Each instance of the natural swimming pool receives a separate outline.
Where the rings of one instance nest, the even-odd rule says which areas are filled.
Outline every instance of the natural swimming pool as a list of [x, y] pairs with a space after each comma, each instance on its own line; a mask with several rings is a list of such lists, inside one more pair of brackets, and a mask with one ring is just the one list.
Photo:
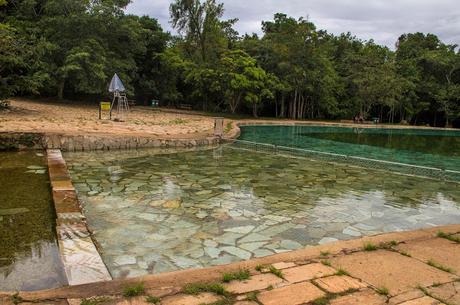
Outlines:
[[406, 128], [402, 129], [386, 128], [362, 128], [300, 125], [292, 126], [267, 125], [263, 126], [242, 126], [240, 139], [254, 142], [271, 144], [306, 149], [311, 149], [316, 151], [341, 154], [380, 160], [398, 162], [412, 165], [433, 167], [447, 170], [460, 171], [460, 131], [450, 130], [416, 129]]
[[29, 290], [36, 290], [57, 287], [67, 284], [62, 269], [55, 233], [55, 214], [52, 202], [45, 160], [42, 152], [0, 152], [0, 291]]
[[460, 222], [460, 184], [403, 175], [304, 158], [296, 158], [242, 150], [232, 145], [225, 145], [216, 148], [191, 151], [166, 151], [150, 150], [122, 152], [66, 153], [65, 157], [75, 186], [83, 203], [88, 222], [101, 249], [103, 259], [114, 277], [127, 277], [221, 264], [283, 252], [333, 241], [348, 239], [385, 232], [407, 230]]

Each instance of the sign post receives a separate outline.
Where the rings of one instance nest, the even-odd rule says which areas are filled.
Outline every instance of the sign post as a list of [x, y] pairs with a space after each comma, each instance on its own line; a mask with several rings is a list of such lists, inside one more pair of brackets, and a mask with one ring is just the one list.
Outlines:
[[215, 120], [214, 127], [214, 135], [220, 137], [222, 137], [224, 132], [224, 118], [222, 117], [215, 117], [214, 120]]
[[109, 114], [109, 119], [111, 119], [111, 103], [109, 102], [100, 102], [99, 107], [99, 119], [102, 119], [102, 113], [104, 112], [108, 112]]

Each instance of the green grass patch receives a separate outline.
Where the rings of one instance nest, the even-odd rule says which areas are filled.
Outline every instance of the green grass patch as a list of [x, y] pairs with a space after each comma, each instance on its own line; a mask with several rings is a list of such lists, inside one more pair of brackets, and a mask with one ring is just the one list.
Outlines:
[[134, 285], [125, 287], [123, 290], [123, 296], [126, 297], [132, 297], [142, 295], [145, 291], [144, 285], [143, 283], [139, 283]]
[[260, 264], [256, 265], [255, 269], [256, 271], [261, 272], [264, 268], [264, 266]]
[[321, 251], [320, 253], [321, 257], [326, 257], [330, 255], [330, 252], [328, 251]]
[[374, 251], [378, 249], [377, 245], [374, 244], [370, 242], [366, 242], [363, 247], [364, 250], [367, 251]]
[[269, 272], [282, 279], [284, 279], [284, 277], [282, 271], [276, 268], [272, 265], [270, 265], [269, 270]]
[[381, 295], [387, 296], [389, 295], [389, 291], [388, 288], [384, 287], [380, 287], [376, 289], [376, 292]]
[[336, 273], [335, 274], [335, 275], [340, 276], [349, 276], [349, 274], [346, 270], [339, 268], [341, 269], [338, 269]]
[[330, 266], [329, 267], [331, 266], [331, 262], [328, 260], [321, 260], [321, 263], [326, 266]]
[[19, 295], [18, 291], [17, 293], [13, 294], [11, 297], [11, 302], [16, 305], [19, 304], [23, 302], [23, 298], [20, 296]]
[[445, 271], [443, 272], [453, 273], [453, 269], [442, 265], [438, 263], [431, 259], [427, 261], [427, 264], [431, 266], [440, 270]]
[[359, 289], [356, 289], [352, 288], [340, 293], [328, 293], [324, 296], [316, 299], [310, 304], [317, 305], [325, 305], [330, 304], [330, 301], [337, 298], [338, 297], [346, 295], [359, 291]]
[[153, 296], [147, 296], [146, 298], [146, 302], [148, 303], [155, 304], [159, 304], [161, 300], [159, 297]]
[[227, 122], [224, 132], [225, 133], [229, 133], [232, 129], [232, 122]]
[[217, 283], [192, 283], [194, 284], [189, 284], [184, 287], [183, 291], [187, 294], [196, 295], [202, 292], [209, 292], [217, 294], [217, 295], [228, 296], [229, 294], [221, 284]]
[[86, 299], [82, 299], [80, 305], [100, 305], [106, 302], [110, 301], [110, 298], [104, 297], [94, 297], [92, 298]]
[[250, 274], [249, 270], [240, 270], [236, 272], [226, 273], [224, 273], [222, 277], [223, 282], [225, 282], [227, 283], [231, 281], [236, 280], [241, 281], [249, 279], [251, 275]]
[[408, 257], [412, 257], [411, 254], [407, 253], [409, 252], [402, 251], [397, 252], [404, 256]]
[[437, 233], [437, 237], [443, 238], [449, 240], [453, 242], [460, 243], [460, 237], [456, 237], [454, 236], [441, 231], [440, 231]]
[[329, 304], [331, 299], [327, 296], [323, 296], [323, 297], [318, 298], [314, 300], [313, 300], [311, 304], [314, 305], [325, 305]]
[[257, 299], [258, 292], [251, 292], [247, 294], [247, 300], [249, 301], [256, 302], [258, 301], [258, 297]]
[[274, 289], [274, 286], [273, 285], [269, 285], [267, 288], [268, 292], [269, 291]]

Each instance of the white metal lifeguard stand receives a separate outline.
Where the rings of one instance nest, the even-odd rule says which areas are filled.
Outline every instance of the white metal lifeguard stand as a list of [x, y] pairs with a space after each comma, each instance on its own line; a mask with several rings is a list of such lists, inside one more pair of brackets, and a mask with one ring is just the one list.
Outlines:
[[117, 113], [116, 120], [120, 121], [124, 121], [127, 116], [129, 112], [129, 104], [125, 92], [124, 94], [125, 88], [122, 82], [116, 73], [115, 73], [110, 83], [109, 88], [109, 92], [113, 93], [113, 98], [110, 109], [110, 119], [112, 119], [112, 114], [115, 104], [117, 104]]

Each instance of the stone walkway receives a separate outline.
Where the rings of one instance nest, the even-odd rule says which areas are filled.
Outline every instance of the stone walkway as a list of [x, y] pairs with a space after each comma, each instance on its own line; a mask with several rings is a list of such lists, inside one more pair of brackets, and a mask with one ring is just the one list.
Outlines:
[[383, 304], [418, 305], [460, 304], [460, 224], [417, 231], [385, 234], [361, 239], [334, 243], [229, 265], [204, 269], [188, 270], [133, 279], [81, 285], [46, 291], [4, 295], [0, 294], [0, 304], [83, 305], [144, 305], [151, 304], [174, 305], [228, 304], [245, 305], [290, 305], [313, 304], [350, 305], [354, 304], [377, 305]]

